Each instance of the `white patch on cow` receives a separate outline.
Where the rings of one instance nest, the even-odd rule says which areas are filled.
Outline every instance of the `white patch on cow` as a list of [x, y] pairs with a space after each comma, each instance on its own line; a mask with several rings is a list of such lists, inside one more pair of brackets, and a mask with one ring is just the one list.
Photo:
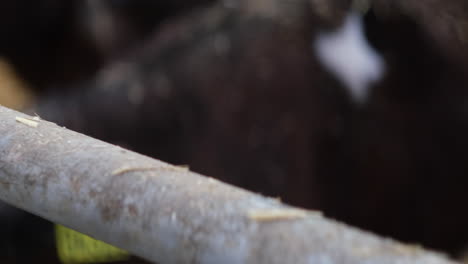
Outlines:
[[348, 88], [354, 100], [360, 103], [365, 102], [368, 94], [368, 90], [370, 85], [382, 78], [385, 68], [384, 62], [382, 58], [369, 44], [364, 36], [362, 18], [356, 14], [349, 14], [344, 23], [340, 28], [332, 32], [320, 32], [312, 45], [319, 60], [324, 66], [331, 73]]

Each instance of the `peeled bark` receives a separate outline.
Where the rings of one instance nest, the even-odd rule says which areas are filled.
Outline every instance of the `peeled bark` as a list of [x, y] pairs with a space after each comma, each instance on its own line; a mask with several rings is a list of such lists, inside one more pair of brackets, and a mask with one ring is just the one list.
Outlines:
[[170, 165], [79, 134], [42, 120], [35, 119], [11, 110], [0, 107], [0, 132], [1, 136], [0, 149], [0, 198], [6, 202], [50, 220], [120, 247], [151, 261], [162, 263], [358, 263], [454, 263], [441, 256], [414, 246], [402, 245], [388, 239], [382, 239], [324, 218], [318, 212], [306, 211], [285, 205], [274, 199], [269, 199], [191, 172], [185, 168]]

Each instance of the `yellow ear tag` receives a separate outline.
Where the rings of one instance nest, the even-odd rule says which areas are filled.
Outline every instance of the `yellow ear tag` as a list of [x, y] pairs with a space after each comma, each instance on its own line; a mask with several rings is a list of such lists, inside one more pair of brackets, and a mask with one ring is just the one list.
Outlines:
[[76, 264], [99, 263], [119, 261], [128, 259], [131, 256], [128, 252], [85, 235], [73, 230], [60, 225], [55, 225], [56, 244], [59, 258], [63, 264]]

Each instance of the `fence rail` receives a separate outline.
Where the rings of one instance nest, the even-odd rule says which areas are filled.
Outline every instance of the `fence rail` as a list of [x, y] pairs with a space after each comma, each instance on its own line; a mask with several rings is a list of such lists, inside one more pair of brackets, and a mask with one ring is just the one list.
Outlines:
[[192, 172], [185, 168], [171, 165], [68, 130], [49, 122], [30, 117], [0, 106], [0, 199], [15, 206], [122, 248], [151, 261], [162, 263], [315, 263], [319, 264], [340, 263], [432, 263], [454, 263], [441, 255], [424, 250], [418, 247], [405, 245], [361, 231], [322, 217], [320, 213], [293, 208], [273, 199], [263, 197]]

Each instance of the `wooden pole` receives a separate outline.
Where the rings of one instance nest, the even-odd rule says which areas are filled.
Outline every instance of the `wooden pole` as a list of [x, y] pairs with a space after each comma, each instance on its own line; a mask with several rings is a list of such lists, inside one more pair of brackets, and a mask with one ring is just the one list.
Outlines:
[[0, 199], [15, 206], [122, 248], [151, 261], [162, 263], [315, 263], [321, 264], [336, 263], [392, 263], [431, 264], [454, 263], [442, 256], [414, 246], [405, 245], [364, 232], [324, 218], [317, 212], [302, 210], [285, 205], [275, 199], [267, 198], [192, 172], [185, 168], [174, 166], [68, 130], [51, 123], [0, 107]]

